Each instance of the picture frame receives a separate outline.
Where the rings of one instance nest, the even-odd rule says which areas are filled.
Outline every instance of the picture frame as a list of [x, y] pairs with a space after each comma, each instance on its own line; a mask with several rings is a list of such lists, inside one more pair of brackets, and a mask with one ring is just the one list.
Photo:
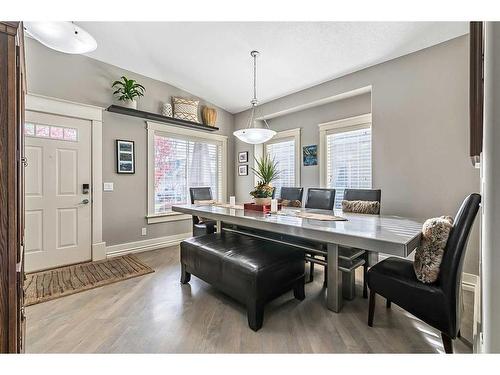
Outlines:
[[119, 174], [135, 174], [135, 145], [134, 141], [124, 140], [116, 140], [116, 172]]
[[238, 176], [247, 176], [248, 174], [248, 165], [239, 165], [238, 168]]
[[310, 145], [306, 146], [303, 146], [303, 165], [306, 166], [315, 166], [318, 164], [318, 160], [317, 145]]
[[248, 161], [248, 151], [238, 152], [238, 162], [241, 163], [247, 163]]

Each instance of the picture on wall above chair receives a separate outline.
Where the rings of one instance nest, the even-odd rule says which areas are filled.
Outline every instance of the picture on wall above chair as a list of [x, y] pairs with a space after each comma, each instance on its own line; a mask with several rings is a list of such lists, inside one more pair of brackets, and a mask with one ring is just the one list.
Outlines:
[[248, 151], [238, 152], [238, 162], [240, 163], [244, 163], [248, 162]]
[[317, 145], [310, 145], [308, 146], [304, 146], [303, 149], [303, 165], [306, 166], [315, 166], [318, 164], [317, 155]]

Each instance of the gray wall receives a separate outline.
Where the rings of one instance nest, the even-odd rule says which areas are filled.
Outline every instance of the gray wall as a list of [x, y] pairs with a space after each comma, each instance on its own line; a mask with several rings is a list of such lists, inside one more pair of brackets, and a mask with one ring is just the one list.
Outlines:
[[[479, 171], [473, 168], [468, 156], [469, 139], [468, 130], [469, 113], [468, 108], [468, 36], [463, 36], [430, 48], [362, 70], [267, 103], [262, 106], [262, 113], [266, 115], [367, 86], [372, 86], [373, 186], [382, 189], [382, 213], [424, 218], [448, 214], [454, 215], [466, 195], [479, 190]], [[477, 221], [471, 236], [465, 262], [464, 272], [478, 274], [478, 252], [479, 244]], [[253, 183], [253, 176], [243, 177], [235, 176], [235, 192], [239, 200], [246, 200]], [[287, 115], [288, 120], [279, 119], [270, 121], [272, 129], [274, 122], [283, 124], [289, 121], [289, 128], [297, 127], [300, 121], [291, 123], [293, 116], [302, 117], [301, 113]], [[304, 120], [301, 126], [305, 135], [318, 133], [317, 125]], [[244, 127], [248, 114], [244, 112], [235, 115], [235, 130]], [[236, 140], [235, 152], [248, 150], [250, 161], [253, 157], [253, 148]], [[313, 182], [305, 178], [310, 177], [306, 172], [301, 181], [305, 185], [319, 184], [318, 173], [312, 173]], [[331, 119], [337, 118], [332, 108]], [[337, 109], [340, 117], [342, 109]], [[314, 113], [314, 109], [305, 112]], [[337, 102], [332, 107], [343, 103]]]
[[[147, 211], [147, 137], [144, 120], [116, 114], [104, 112], [103, 119], [103, 182], [114, 182], [114, 192], [103, 192], [103, 240], [109, 245], [117, 244], [188, 232], [190, 231], [190, 221], [184, 221], [154, 224], [148, 225], [145, 218]], [[146, 111], [159, 112], [161, 102], [168, 101], [172, 95], [192, 97], [189, 93], [159, 81], [151, 79], [81, 55], [68, 55], [51, 50], [27, 37], [26, 49], [28, 92], [86, 104], [108, 107], [113, 102], [111, 83], [123, 75], [137, 80], [146, 87], [146, 96], [139, 101], [138, 108]], [[132, 175], [120, 175], [115, 172], [115, 147], [114, 143], [116, 139], [135, 140], [136, 154], [136, 173]], [[234, 161], [233, 128], [233, 115], [217, 107], [218, 112], [217, 125], [220, 129], [219, 134], [231, 135], [228, 140], [228, 162]], [[228, 183], [228, 193], [233, 194], [233, 168], [229, 168]], [[148, 236], [141, 236], [142, 227], [147, 227]]]

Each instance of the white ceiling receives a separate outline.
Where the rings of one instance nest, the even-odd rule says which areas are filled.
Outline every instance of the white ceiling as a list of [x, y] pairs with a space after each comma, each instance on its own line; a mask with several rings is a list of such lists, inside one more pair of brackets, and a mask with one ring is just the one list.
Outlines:
[[87, 55], [93, 58], [171, 84], [209, 101], [233, 113], [246, 109], [252, 96], [252, 59], [249, 52], [254, 49], [261, 51], [258, 61], [258, 97], [262, 103], [349, 73], [410, 53], [468, 33], [468, 22], [325, 22], [321, 23], [265, 22], [242, 23], [200, 22], [77, 22], [97, 39], [98, 49]]

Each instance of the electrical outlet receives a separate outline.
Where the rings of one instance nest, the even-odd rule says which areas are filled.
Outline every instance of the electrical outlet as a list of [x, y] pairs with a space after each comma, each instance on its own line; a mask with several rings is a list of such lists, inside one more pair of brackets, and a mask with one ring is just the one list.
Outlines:
[[147, 234], [147, 228], [143, 227], [145, 228], [142, 228], [142, 230], [141, 234], [142, 236], [146, 236]]

